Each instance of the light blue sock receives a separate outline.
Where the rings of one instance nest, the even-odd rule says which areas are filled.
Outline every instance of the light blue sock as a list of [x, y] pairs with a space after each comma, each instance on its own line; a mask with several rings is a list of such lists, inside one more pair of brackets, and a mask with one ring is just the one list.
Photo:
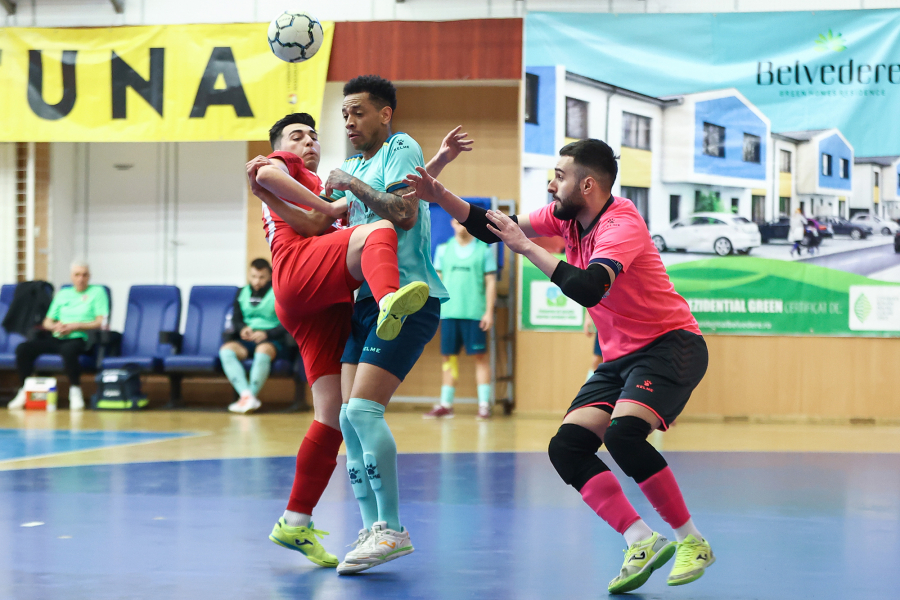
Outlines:
[[447, 408], [451, 408], [453, 404], [455, 395], [455, 387], [453, 386], [442, 385], [441, 390], [441, 396], [440, 401], [441, 405]]
[[262, 388], [270, 374], [272, 360], [269, 355], [263, 352], [256, 352], [253, 361], [250, 371], [250, 387], [251, 393], [257, 397], [259, 392]]
[[342, 404], [340, 415], [340, 426], [347, 452], [347, 467], [351, 485], [354, 495], [358, 501], [364, 528], [371, 531], [373, 523], [378, 521], [378, 506], [376, 497], [365, 474], [363, 452], [358, 435], [347, 416], [348, 404]]
[[484, 405], [489, 406], [491, 403], [491, 384], [478, 384], [477, 387], [477, 394], [479, 405]]
[[397, 453], [395, 440], [384, 418], [385, 407], [377, 402], [358, 398], [350, 398], [347, 410], [347, 415], [360, 440], [364, 454], [365, 467], [371, 487], [377, 499], [378, 513], [378, 520], [387, 522], [387, 528], [397, 531], [402, 531], [399, 516], [399, 490], [397, 472]]
[[244, 368], [241, 362], [233, 350], [223, 348], [219, 350], [219, 355], [223, 371], [238, 394], [242, 394], [250, 388]]

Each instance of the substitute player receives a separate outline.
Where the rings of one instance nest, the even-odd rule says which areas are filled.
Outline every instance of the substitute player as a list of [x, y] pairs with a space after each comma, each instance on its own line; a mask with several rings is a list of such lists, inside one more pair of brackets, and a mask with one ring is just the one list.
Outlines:
[[442, 383], [440, 401], [431, 411], [422, 416], [427, 419], [453, 418], [455, 391], [459, 376], [458, 355], [464, 345], [468, 355], [474, 357], [478, 404], [477, 419], [484, 420], [491, 419], [491, 370], [487, 350], [487, 333], [493, 325], [496, 284], [497, 261], [494, 248], [475, 238], [453, 218], [451, 225], [454, 231], [454, 237], [436, 247], [434, 265], [450, 295], [450, 300], [441, 306], [441, 325]]
[[[342, 438], [338, 423], [341, 403], [340, 382], [340, 356], [350, 330], [353, 294], [364, 278], [383, 309], [377, 321], [376, 335], [389, 340], [398, 335], [404, 317], [422, 306], [428, 298], [428, 285], [417, 281], [398, 290], [397, 239], [391, 223], [385, 222], [346, 229], [335, 229], [333, 219], [346, 211], [346, 202], [331, 204], [318, 197], [323, 185], [315, 172], [319, 164], [320, 150], [313, 118], [304, 112], [283, 117], [270, 129], [270, 141], [275, 152], [268, 157], [257, 157], [246, 165], [252, 192], [264, 202], [263, 221], [273, 258], [273, 283], [279, 320], [298, 342], [313, 396], [315, 418], [298, 451], [294, 483], [287, 509], [269, 537], [280, 545], [303, 552], [312, 562], [324, 566], [337, 566], [337, 558], [326, 552], [317, 539], [326, 533], [315, 530], [310, 517], [332, 474]], [[429, 165], [437, 173], [468, 144], [456, 130], [447, 136], [437, 157]]]
[[392, 133], [392, 116], [397, 104], [395, 86], [381, 77], [371, 75], [354, 78], [345, 85], [342, 111], [349, 140], [360, 154], [350, 158], [330, 174], [325, 186], [326, 195], [348, 199], [351, 224], [392, 222], [398, 230], [398, 256], [401, 283], [424, 282], [429, 285], [430, 296], [422, 309], [407, 318], [399, 336], [393, 341], [380, 340], [375, 331], [379, 308], [368, 286], [362, 286], [353, 311], [352, 333], [343, 354], [341, 426], [347, 450], [347, 466], [352, 488], [360, 506], [363, 524], [355, 547], [338, 567], [338, 574], [358, 572], [411, 553], [413, 549], [409, 534], [400, 523], [396, 444], [384, 417], [384, 411], [394, 392], [413, 366], [439, 326], [441, 301], [449, 297], [431, 262], [430, 220], [428, 203], [403, 194], [409, 191], [403, 179], [423, 166], [422, 150], [414, 139], [405, 133]]
[[[652, 573], [675, 555], [676, 559], [667, 583], [678, 586], [698, 579], [715, 560], [709, 544], [695, 527], [674, 477], [665, 460], [646, 439], [653, 429], [666, 429], [680, 413], [708, 367], [707, 347], [685, 300], [675, 292], [643, 220], [632, 201], [610, 195], [618, 168], [613, 150], [601, 140], [586, 139], [563, 146], [549, 189], [554, 202], [528, 215], [508, 217], [496, 211], [487, 212], [456, 197], [423, 171], [406, 179], [419, 198], [437, 202], [474, 235], [487, 242], [501, 240], [514, 251], [527, 257], [571, 298], [586, 307], [598, 329], [604, 361], [578, 393], [549, 448], [550, 459], [563, 480], [579, 491], [587, 504], [625, 538], [628, 547], [620, 574], [609, 583], [609, 593], [623, 593], [640, 587]], [[651, 530], [627, 500], [618, 481], [596, 454], [602, 442], [625, 474], [634, 479], [661, 517], [675, 530], [676, 543]], [[566, 240], [566, 263], [530, 242], [531, 237], [560, 235]]]

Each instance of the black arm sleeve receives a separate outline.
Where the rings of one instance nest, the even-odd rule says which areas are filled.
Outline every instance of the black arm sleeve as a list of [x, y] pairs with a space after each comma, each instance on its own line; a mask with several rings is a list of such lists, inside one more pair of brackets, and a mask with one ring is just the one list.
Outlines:
[[[502, 240], [486, 227], [490, 222], [486, 215], [487, 211], [485, 209], [470, 203], [470, 211], [467, 220], [462, 224], [471, 235], [480, 240], [489, 244], [496, 243]], [[518, 224], [517, 215], [511, 215], [511, 219]]]
[[601, 264], [590, 264], [587, 269], [581, 269], [565, 262], [561, 261], [552, 274], [551, 281], [559, 287], [565, 295], [585, 307], [592, 307], [598, 304], [609, 289], [611, 283], [608, 270]]

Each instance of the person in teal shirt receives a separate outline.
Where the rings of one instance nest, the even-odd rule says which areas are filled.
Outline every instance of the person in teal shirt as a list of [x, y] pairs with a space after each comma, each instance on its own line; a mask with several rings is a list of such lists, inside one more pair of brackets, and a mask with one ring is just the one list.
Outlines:
[[336, 199], [345, 197], [348, 203], [350, 226], [387, 219], [396, 227], [398, 241], [398, 263], [401, 286], [417, 281], [429, 284], [429, 298], [420, 310], [406, 318], [400, 334], [392, 341], [380, 340], [374, 332], [381, 309], [372, 297], [367, 285], [363, 284], [354, 307], [351, 334], [342, 357], [342, 391], [345, 403], [341, 407], [340, 424], [347, 450], [347, 467], [352, 489], [359, 503], [363, 524], [355, 547], [337, 567], [338, 574], [357, 573], [414, 552], [409, 533], [400, 523], [396, 444], [384, 417], [385, 409], [393, 394], [415, 363], [439, 327], [441, 303], [449, 297], [431, 261], [431, 239], [429, 205], [410, 194], [404, 179], [425, 166], [420, 145], [408, 134], [392, 131], [392, 115], [397, 106], [396, 90], [391, 82], [375, 75], [355, 77], [345, 85], [342, 112], [349, 141], [359, 153], [331, 172], [325, 184], [325, 195]]
[[81, 369], [80, 356], [87, 351], [88, 331], [106, 326], [109, 313], [109, 299], [106, 291], [102, 286], [90, 285], [90, 269], [86, 263], [74, 262], [70, 272], [72, 287], [62, 287], [54, 297], [42, 325], [45, 331], [36, 339], [23, 342], [16, 347], [16, 359], [19, 378], [23, 386], [7, 408], [14, 409], [24, 408], [25, 400], [24, 383], [34, 372], [34, 364], [41, 354], [56, 354], [62, 356], [69, 383], [69, 402], [71, 410], [84, 410], [84, 401], [80, 383]]
[[[272, 363], [283, 350], [286, 331], [277, 318], [275, 307], [275, 297], [272, 287], [272, 267], [266, 259], [258, 258], [251, 262], [248, 274], [248, 284], [239, 290], [234, 302], [231, 321], [233, 332], [230, 340], [221, 347], [219, 353], [222, 368], [240, 398], [228, 407], [231, 412], [245, 414], [255, 411], [261, 406], [258, 396], [270, 373]], [[252, 355], [253, 361], [248, 379], [242, 362]]]
[[428, 418], [452, 418], [455, 389], [459, 377], [458, 358], [462, 346], [475, 361], [477, 392], [479, 406], [477, 417], [482, 420], [491, 418], [491, 376], [489, 359], [486, 353], [487, 343], [486, 333], [493, 326], [493, 316], [496, 297], [496, 279], [497, 263], [494, 248], [472, 236], [455, 220], [451, 220], [455, 236], [437, 247], [434, 264], [452, 298], [441, 307], [441, 345], [443, 380], [440, 403], [423, 417]]

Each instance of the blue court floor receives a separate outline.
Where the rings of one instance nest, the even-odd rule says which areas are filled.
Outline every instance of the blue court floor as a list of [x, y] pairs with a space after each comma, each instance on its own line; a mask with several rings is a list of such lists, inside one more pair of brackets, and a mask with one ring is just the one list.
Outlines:
[[[582, 503], [579, 495], [561, 483], [543, 453], [400, 454], [402, 516], [417, 552], [359, 576], [341, 578], [268, 541], [267, 536], [284, 507], [293, 475], [293, 458], [240, 459], [52, 468], [0, 472], [0, 599], [168, 599], [243, 598], [336, 600], [355, 599], [582, 599], [606, 597], [606, 584], [620, 568], [624, 543]], [[900, 456], [891, 454], [713, 453], [670, 452], [666, 455], [682, 486], [697, 525], [712, 544], [718, 560], [702, 579], [688, 586], [667, 588], [664, 569], [631, 597], [712, 600], [883, 599], [900, 597], [900, 522]], [[325, 547], [342, 556], [360, 528], [356, 506], [345, 478], [342, 459], [315, 517], [317, 527], [330, 531]], [[632, 482], [625, 482], [626, 493], [653, 527], [664, 527]]]
[[26, 458], [130, 444], [145, 443], [187, 436], [192, 434], [175, 432], [147, 432], [102, 430], [92, 431], [74, 431], [47, 429], [0, 429], [0, 460]]

